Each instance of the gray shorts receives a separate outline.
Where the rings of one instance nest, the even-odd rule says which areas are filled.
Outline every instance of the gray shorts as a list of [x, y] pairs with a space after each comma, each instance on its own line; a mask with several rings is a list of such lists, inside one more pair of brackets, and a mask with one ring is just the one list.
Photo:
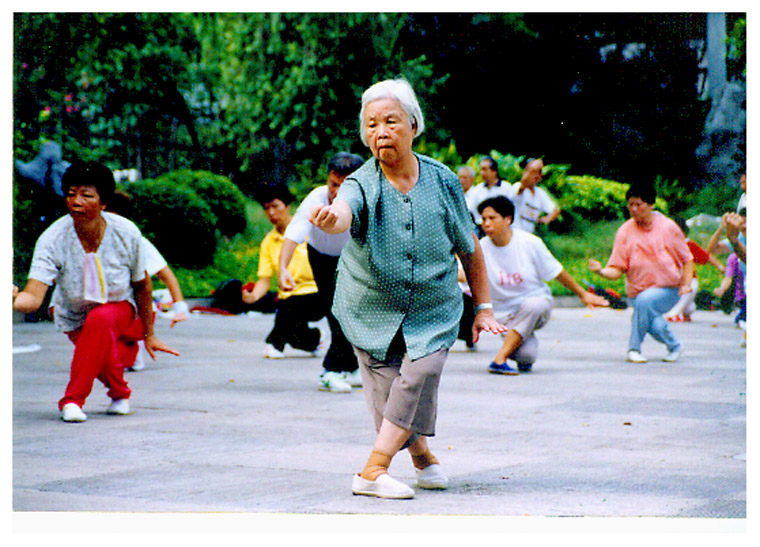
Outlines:
[[547, 324], [551, 315], [552, 303], [549, 299], [542, 297], [529, 297], [524, 299], [519, 310], [510, 316], [496, 316], [496, 319], [509, 328], [519, 333], [523, 339], [522, 345], [509, 357], [521, 364], [533, 364], [537, 358], [538, 350], [538, 341], [533, 333]]
[[437, 414], [437, 399], [440, 376], [448, 354], [448, 349], [443, 349], [411, 362], [408, 355], [387, 357], [385, 361], [379, 361], [361, 349], [355, 348], [359, 363], [363, 381], [363, 389], [368, 406], [378, 431], [384, 418], [404, 429], [413, 431], [412, 436], [403, 447], [414, 443], [420, 435], [431, 436], [435, 435], [435, 426]]

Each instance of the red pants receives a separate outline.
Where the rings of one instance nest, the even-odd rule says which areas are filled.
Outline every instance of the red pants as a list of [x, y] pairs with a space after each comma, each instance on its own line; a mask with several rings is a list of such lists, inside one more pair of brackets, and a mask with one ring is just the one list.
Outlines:
[[59, 410], [67, 403], [76, 403], [81, 409], [92, 390], [95, 378], [102, 382], [108, 389], [107, 395], [113, 399], [128, 399], [132, 393], [124, 379], [124, 368], [134, 363], [138, 349], [136, 342], [143, 339], [143, 329], [141, 321], [135, 317], [133, 307], [127, 302], [114, 302], [99, 305], [88, 314], [82, 327], [67, 334], [75, 346], [71, 367], [70, 380], [66, 388], [64, 397], [59, 401]]

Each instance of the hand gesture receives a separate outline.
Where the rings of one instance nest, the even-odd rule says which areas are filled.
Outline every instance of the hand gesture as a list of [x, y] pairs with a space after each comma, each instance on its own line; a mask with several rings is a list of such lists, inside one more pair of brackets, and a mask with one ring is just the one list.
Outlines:
[[597, 295], [588, 291], [584, 291], [580, 297], [581, 302], [588, 308], [592, 309], [596, 307], [605, 307], [609, 306], [609, 302], [606, 299], [599, 295]]
[[295, 289], [295, 282], [293, 277], [291, 273], [286, 269], [279, 272], [278, 281], [279, 287], [284, 291], [291, 291]]
[[496, 320], [491, 309], [486, 309], [478, 312], [474, 318], [472, 330], [473, 335], [472, 340], [473, 344], [477, 342], [481, 331], [489, 332], [493, 334], [497, 334], [507, 332], [508, 328], [497, 321]]
[[145, 347], [151, 358], [155, 361], [156, 359], [156, 352], [159, 351], [173, 355], [177, 356], [181, 355], [177, 351], [169, 347], [164, 344], [153, 334], [146, 337], [144, 341]]
[[600, 262], [594, 259], [589, 259], [588, 262], [588, 267], [590, 271], [594, 273], [599, 273], [597, 272], [601, 271], [602, 267]]

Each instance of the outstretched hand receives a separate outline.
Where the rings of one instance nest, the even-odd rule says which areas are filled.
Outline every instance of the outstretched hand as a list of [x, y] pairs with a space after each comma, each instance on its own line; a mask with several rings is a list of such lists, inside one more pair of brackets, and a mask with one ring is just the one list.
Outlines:
[[508, 328], [497, 321], [493, 315], [492, 309], [485, 309], [477, 313], [473, 321], [472, 334], [472, 342], [477, 343], [481, 331], [496, 334], [507, 332]]
[[177, 356], [181, 354], [173, 349], [167, 346], [163, 343], [154, 335], [149, 335], [151, 336], [146, 337], [144, 341], [146, 349], [151, 358], [155, 361], [156, 359], [156, 352], [160, 351], [166, 353]]
[[609, 306], [609, 301], [599, 295], [592, 293], [588, 291], [584, 291], [580, 297], [581, 302], [588, 308], [592, 309], [596, 307], [605, 307]]
[[326, 231], [335, 226], [338, 220], [337, 214], [333, 211], [332, 206], [315, 205], [311, 210], [309, 216], [309, 221], [317, 227]]

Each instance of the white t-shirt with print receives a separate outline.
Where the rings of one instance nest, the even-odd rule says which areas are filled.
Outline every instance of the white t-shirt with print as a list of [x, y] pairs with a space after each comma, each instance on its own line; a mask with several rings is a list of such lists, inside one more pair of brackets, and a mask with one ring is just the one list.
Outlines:
[[488, 236], [481, 239], [481, 245], [484, 255], [492, 302], [496, 319], [502, 322], [519, 310], [522, 300], [530, 296], [541, 296], [551, 300], [551, 291], [547, 283], [558, 276], [564, 267], [553, 256], [540, 238], [523, 230], [513, 229], [511, 241], [505, 246], [497, 247]]
[[519, 196], [517, 193], [520, 187], [520, 182], [513, 184], [513, 195], [512, 200], [515, 206], [515, 213], [512, 225], [513, 228], [519, 228], [528, 232], [533, 233], [535, 229], [535, 225], [542, 212], [547, 214], [552, 212], [557, 206], [547, 192], [542, 188], [538, 186], [534, 187], [535, 193], [525, 189]]

